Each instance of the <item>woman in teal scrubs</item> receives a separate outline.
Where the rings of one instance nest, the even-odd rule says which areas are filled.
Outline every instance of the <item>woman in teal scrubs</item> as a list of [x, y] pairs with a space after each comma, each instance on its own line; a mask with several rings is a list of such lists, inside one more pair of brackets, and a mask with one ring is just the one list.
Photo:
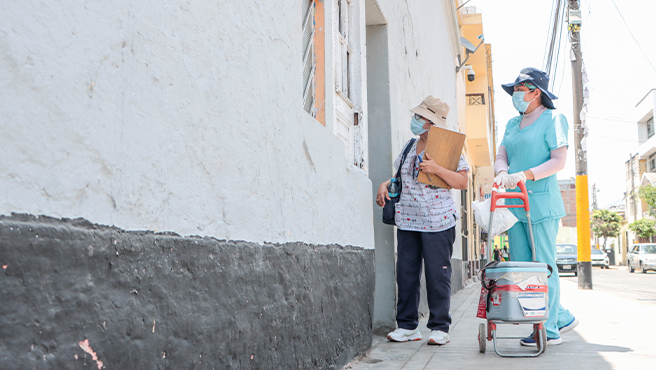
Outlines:
[[[568, 310], [563, 308], [560, 302], [560, 289], [555, 247], [560, 218], [566, 215], [556, 175], [558, 171], [564, 168], [568, 145], [568, 124], [565, 116], [556, 111], [551, 100], [558, 98], [548, 90], [549, 79], [544, 72], [533, 68], [526, 68], [521, 70], [515, 82], [502, 85], [505, 91], [513, 97], [513, 104], [520, 115], [509, 120], [495, 161], [496, 183], [507, 189], [515, 189], [518, 182], [524, 182], [529, 193], [530, 213], [535, 243], [537, 261], [546, 263], [552, 267], [553, 273], [548, 280], [549, 292], [549, 317], [545, 324], [547, 332], [548, 345], [562, 344], [561, 334], [573, 329], [579, 322]], [[508, 231], [511, 261], [532, 261], [532, 256], [526, 216], [522, 208], [510, 208], [519, 221]], [[522, 345], [536, 346], [534, 339], [530, 336], [519, 341]], [[508, 200], [507, 204], [521, 204], [520, 200]]]

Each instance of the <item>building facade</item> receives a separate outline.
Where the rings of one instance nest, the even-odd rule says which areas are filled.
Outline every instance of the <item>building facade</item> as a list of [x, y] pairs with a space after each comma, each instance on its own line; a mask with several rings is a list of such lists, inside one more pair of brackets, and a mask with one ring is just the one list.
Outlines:
[[[465, 70], [455, 71], [465, 54], [460, 37], [465, 34], [474, 43], [481, 19], [457, 9], [462, 1], [304, 0], [283, 5], [267, 2], [197, 2], [155, 7], [148, 3], [121, 1], [105, 4], [70, 5], [64, 14], [58, 6], [6, 2], [0, 15], [0, 36], [4, 46], [0, 73], [8, 81], [1, 91], [0, 160], [0, 252], [2, 304], [0, 330], [17, 333], [13, 339], [2, 338], [0, 368], [31, 368], [43, 360], [52, 368], [70, 367], [73, 361], [93, 361], [101, 367], [203, 367], [210, 363], [222, 368], [338, 368], [370, 347], [372, 330], [385, 331], [395, 326], [394, 228], [380, 223], [381, 211], [374, 202], [377, 186], [392, 175], [392, 161], [411, 136], [409, 110], [430, 94], [439, 96], [452, 107], [447, 126], [468, 133], [466, 151], [472, 171], [469, 191], [452, 193], [463, 216], [453, 255], [455, 293], [472, 274], [480, 238], [467, 204], [486, 192], [494, 150], [490, 45], [469, 58], [478, 77], [471, 86]], [[486, 106], [467, 105], [469, 94], [481, 94]]]
[[494, 110], [494, 98], [492, 60], [492, 45], [484, 42], [484, 33], [482, 16], [475, 7], [464, 7], [459, 15], [461, 20], [463, 37], [472, 45], [478, 47], [475, 52], [471, 54], [462, 67], [466, 72], [473, 71], [473, 77], [469, 74], [463, 79], [465, 94], [458, 94], [461, 99], [459, 107], [459, 114], [465, 119], [461, 119], [461, 130], [467, 134], [465, 153], [467, 160], [471, 167], [469, 189], [461, 193], [462, 199], [463, 228], [462, 233], [463, 254], [465, 263], [463, 270], [465, 279], [475, 276], [485, 259], [485, 250], [491, 244], [487, 240], [487, 234], [482, 233], [481, 225], [476, 225], [471, 203], [475, 201], [483, 201], [486, 195], [490, 195], [494, 177], [494, 171], [493, 166], [496, 155], [496, 124]]
[[557, 238], [557, 243], [565, 243], [578, 244], [577, 235], [576, 200], [576, 187], [575, 180], [571, 179], [564, 179], [558, 181], [562, 198], [565, 206], [565, 216], [560, 221], [560, 225]]
[[639, 186], [651, 184], [650, 180], [656, 172], [656, 139], [654, 125], [654, 107], [656, 96], [656, 89], [651, 89], [636, 105], [637, 134], [639, 145], [637, 153], [631, 153], [629, 160], [625, 163], [626, 173], [625, 212], [626, 225], [622, 229], [622, 238], [620, 238], [620, 246], [622, 253], [622, 264], [626, 263], [626, 254], [633, 243], [644, 242], [633, 232], [629, 230], [628, 225], [635, 221], [646, 217], [650, 219], [648, 205], [638, 197]]

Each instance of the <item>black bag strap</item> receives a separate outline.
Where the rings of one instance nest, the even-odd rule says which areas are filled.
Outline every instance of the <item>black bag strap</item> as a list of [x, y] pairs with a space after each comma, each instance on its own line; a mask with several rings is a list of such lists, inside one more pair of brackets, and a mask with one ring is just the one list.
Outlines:
[[405, 148], [403, 153], [402, 158], [400, 163], [396, 174], [395, 177], [398, 178], [400, 177], [402, 167], [409, 152], [413, 145], [416, 140], [415, 138], [412, 138], [408, 143]]
[[481, 282], [483, 289], [487, 290], [486, 309], [488, 313], [490, 309], [491, 299], [491, 294], [492, 290], [496, 287], [496, 280], [490, 280], [489, 283], [486, 283], [485, 270], [488, 268], [492, 268], [498, 265], [499, 261], [491, 261], [483, 268], [479, 272], [479, 278]]

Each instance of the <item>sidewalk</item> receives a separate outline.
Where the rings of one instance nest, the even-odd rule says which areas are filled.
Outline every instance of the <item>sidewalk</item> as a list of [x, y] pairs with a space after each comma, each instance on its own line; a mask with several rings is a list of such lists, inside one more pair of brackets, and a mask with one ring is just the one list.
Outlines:
[[[486, 369], [497, 368], [530, 370], [566, 368], [583, 369], [628, 369], [656, 367], [656, 307], [593, 290], [579, 290], [576, 281], [561, 280], [561, 299], [565, 307], [578, 317], [581, 323], [576, 329], [563, 335], [563, 345], [548, 347], [545, 353], [536, 358], [502, 358], [495, 354], [492, 342], [487, 342], [487, 353], [479, 353], [478, 336], [478, 325], [484, 320], [475, 318], [480, 289], [480, 283], [473, 284], [452, 296], [451, 314], [453, 322], [450, 331], [451, 342], [443, 346], [426, 345], [430, 332], [426, 327], [426, 318], [419, 325], [423, 339], [415, 342], [394, 343], [381, 336], [374, 336], [371, 352], [365, 357], [346, 366], [342, 370], [459, 369]], [[515, 336], [528, 335], [533, 328], [528, 325], [500, 325], [497, 332], [503, 336]], [[498, 348], [503, 351], [533, 351], [531, 347], [520, 347], [517, 340], [506, 340], [501, 342]]]

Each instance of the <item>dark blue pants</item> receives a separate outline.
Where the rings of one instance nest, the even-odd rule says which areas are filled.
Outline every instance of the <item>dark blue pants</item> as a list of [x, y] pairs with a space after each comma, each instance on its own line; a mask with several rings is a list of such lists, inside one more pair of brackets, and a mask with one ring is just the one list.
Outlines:
[[397, 281], [398, 291], [397, 314], [397, 324], [399, 328], [412, 330], [418, 326], [418, 309], [420, 298], [420, 281], [422, 270], [422, 256], [424, 262], [427, 297], [430, 313], [427, 327], [432, 330], [440, 330], [448, 333], [451, 320], [449, 313], [451, 293], [451, 276], [452, 272], [451, 259], [455, 237], [455, 227], [439, 232], [421, 232], [397, 230]]

